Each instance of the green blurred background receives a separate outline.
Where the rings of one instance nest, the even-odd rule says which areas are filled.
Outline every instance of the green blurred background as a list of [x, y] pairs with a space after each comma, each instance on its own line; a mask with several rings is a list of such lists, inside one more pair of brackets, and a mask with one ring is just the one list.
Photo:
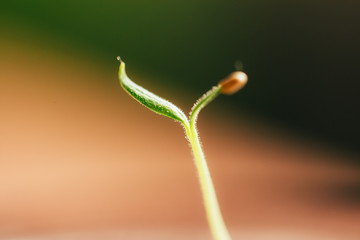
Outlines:
[[[244, 70], [249, 76], [249, 85], [238, 94], [230, 98], [224, 98], [222, 104], [232, 104], [240, 109], [234, 111], [234, 116], [247, 114], [275, 126], [345, 149], [354, 152], [359, 152], [360, 117], [359, 70], [358, 58], [359, 52], [358, 1], [286, 1], [276, 0], [270, 1], [230, 0], [216, 1], [212, 0], [202, 1], [166, 0], [146, 1], [82, 1], [78, 0], [50, 1], [32, 0], [34, 1], [1, 1], [0, 10], [1, 38], [10, 40], [15, 39], [53, 51], [75, 53], [86, 57], [90, 61], [109, 69], [113, 69], [115, 78], [118, 64], [115, 60], [117, 55], [121, 56], [127, 64], [129, 73], [136, 72], [146, 75], [151, 73], [156, 84], [178, 91], [176, 97], [184, 97], [183, 101], [190, 106], [195, 99], [212, 85], [234, 70], [234, 62], [241, 61]], [[152, 83], [143, 84], [151, 89]], [[103, 81], [114, 81], [114, 79], [103, 79]]]
[[[359, 40], [358, 1], [290, 0], [252, 1], [248, 0], [168, 1], [77, 1], [17, 1], [0, 1], [0, 239], [15, 240], [11, 237], [89, 231], [89, 235], [64, 238], [81, 239], [210, 239], [191, 155], [181, 127], [177, 123], [144, 109], [122, 90], [117, 79], [118, 55], [126, 62], [128, 75], [137, 83], [171, 101], [188, 112], [196, 99], [235, 69], [235, 63], [241, 63], [249, 78], [248, 85], [234, 96], [221, 96], [201, 113], [198, 126], [225, 220], [234, 239], [355, 239], [359, 236], [360, 202], [359, 143], [360, 125]], [[91, 236], [99, 231], [116, 231], [113, 237]], [[46, 237], [30, 239], [63, 239]]]

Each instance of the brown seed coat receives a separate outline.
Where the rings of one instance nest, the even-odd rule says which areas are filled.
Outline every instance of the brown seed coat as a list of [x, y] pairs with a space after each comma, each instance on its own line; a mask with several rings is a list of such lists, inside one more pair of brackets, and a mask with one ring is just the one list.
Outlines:
[[245, 86], [248, 80], [248, 78], [246, 74], [244, 72], [240, 71], [236, 71], [236, 72], [231, 73], [228, 77], [219, 82], [219, 84], [221, 88], [221, 93], [229, 95], [233, 94]]

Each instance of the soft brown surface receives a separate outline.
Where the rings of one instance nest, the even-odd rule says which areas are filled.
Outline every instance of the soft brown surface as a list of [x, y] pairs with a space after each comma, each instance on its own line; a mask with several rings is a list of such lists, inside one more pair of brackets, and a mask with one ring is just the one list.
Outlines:
[[[210, 239], [195, 170], [182, 128], [177, 123], [148, 111], [124, 93], [117, 83], [116, 73], [104, 70], [91, 63], [77, 64], [75, 58], [54, 56], [16, 46], [1, 50], [0, 65], [0, 239], [12, 239], [17, 236], [29, 236], [25, 239], [69, 239], [68, 233], [81, 232], [70, 237], [77, 239]], [[358, 168], [340, 163], [349, 156], [285, 137], [272, 130], [268, 131], [247, 120], [232, 121], [229, 113], [215, 115], [209, 108], [200, 115], [199, 128], [225, 219], [235, 239], [357, 239], [360, 234], [360, 172]], [[19, 55], [26, 56], [26, 65], [23, 58], [19, 59]]]

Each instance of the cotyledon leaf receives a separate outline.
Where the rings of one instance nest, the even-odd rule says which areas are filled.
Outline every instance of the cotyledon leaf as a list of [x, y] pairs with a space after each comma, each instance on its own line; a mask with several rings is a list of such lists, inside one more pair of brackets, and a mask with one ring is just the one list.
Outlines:
[[149, 91], [138, 85], [128, 78], [125, 69], [125, 63], [118, 58], [120, 60], [119, 77], [120, 83], [124, 90], [131, 96], [143, 105], [155, 112], [162, 115], [166, 116], [182, 123], [186, 126], [188, 125], [188, 120], [185, 114], [178, 107], [166, 100], [154, 94]]
[[221, 88], [220, 86], [215, 86], [207, 92], [201, 97], [199, 98], [193, 107], [190, 113], [190, 117], [189, 118], [190, 124], [196, 124], [196, 122], [199, 112], [207, 105], [212, 101], [220, 94]]

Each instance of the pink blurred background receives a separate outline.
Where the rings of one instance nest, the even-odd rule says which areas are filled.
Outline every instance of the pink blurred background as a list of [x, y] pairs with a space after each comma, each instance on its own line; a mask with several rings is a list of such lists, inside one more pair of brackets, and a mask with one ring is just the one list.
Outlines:
[[[82, 49], [70, 39], [33, 27], [42, 22], [22, 26], [21, 8], [7, 12], [0, 18], [3, 34], [0, 40], [0, 240], [39, 239], [211, 239], [205, 216], [197, 177], [190, 150], [180, 124], [145, 109], [126, 94], [118, 84], [116, 55], [120, 53], [111, 50], [114, 56], [102, 63], [106, 55], [96, 55], [85, 42]], [[262, 240], [268, 239], [307, 240], [315, 239], [357, 240], [360, 235], [360, 173], [358, 152], [336, 144], [315, 137], [276, 122], [273, 118], [253, 113], [248, 105], [229, 104], [232, 97], [234, 102], [261, 94], [255, 89], [261, 79], [254, 72], [244, 95], [220, 97], [199, 115], [199, 131], [224, 217], [233, 239]], [[172, 83], [178, 81], [178, 76], [171, 77], [141, 68], [141, 63], [131, 64], [140, 48], [134, 48], [135, 56], [129, 54], [128, 75], [134, 80], [159, 95], [168, 99], [188, 112], [195, 101], [206, 89], [189, 90], [187, 85], [180, 86]], [[82, 17], [68, 19], [63, 15], [60, 19], [80, 24]], [[94, 28], [99, 29], [111, 20], [104, 17]], [[214, 78], [204, 80], [209, 89], [218, 80]], [[54, 24], [54, 28], [61, 34], [61, 27]], [[336, 124], [336, 119], [329, 118], [329, 124]], [[131, 53], [130, 48], [121, 48], [126, 53]], [[277, 89], [279, 82], [273, 81], [272, 85]], [[49, 13], [40, 11], [35, 16]], [[355, 140], [348, 145], [357, 146]], [[103, 41], [113, 41], [110, 36]], [[225, 40], [216, 47], [226, 44]], [[49, 22], [54, 16], [48, 15]], [[200, 68], [199, 73], [208, 69]], [[189, 65], [189, 69], [197, 67]]]
[[[210, 239], [195, 170], [189, 148], [180, 125], [170, 120], [152, 113], [131, 99], [119, 86], [116, 77], [116, 68], [112, 72], [106, 71], [83, 58], [58, 54], [49, 55], [40, 48], [32, 48], [13, 42], [1, 48], [0, 133], [0, 239], [15, 239], [23, 235], [30, 239], [54, 238], [62, 239], [70, 237], [91, 239]], [[246, 117], [233, 121], [230, 113], [221, 109], [214, 109], [211, 105], [200, 115], [199, 126], [202, 140], [225, 219], [235, 239], [357, 239], [360, 233], [360, 212], [356, 190], [359, 182], [359, 170], [338, 161], [354, 157], [315, 142], [307, 141], [288, 134], [280, 129], [272, 129], [263, 122]], [[105, 85], [102, 79], [114, 79]]]

